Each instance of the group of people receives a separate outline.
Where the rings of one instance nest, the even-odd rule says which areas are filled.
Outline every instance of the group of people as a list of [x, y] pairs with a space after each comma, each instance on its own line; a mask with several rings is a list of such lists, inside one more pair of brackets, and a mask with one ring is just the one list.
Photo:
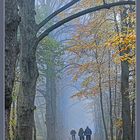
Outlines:
[[[86, 138], [86, 140], [91, 140], [91, 137], [92, 133], [91, 129], [87, 126], [87, 127], [84, 132], [83, 128], [80, 128], [78, 134], [78, 135], [80, 139], [80, 140], [84, 140], [85, 136]], [[75, 130], [71, 130], [70, 134], [72, 135], [72, 140], [76, 140], [75, 135], [76, 135], [76, 131]]]

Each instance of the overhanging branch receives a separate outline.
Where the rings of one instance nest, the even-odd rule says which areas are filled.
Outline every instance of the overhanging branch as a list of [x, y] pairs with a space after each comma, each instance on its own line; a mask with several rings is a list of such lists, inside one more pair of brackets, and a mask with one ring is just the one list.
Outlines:
[[109, 9], [116, 6], [127, 5], [135, 5], [135, 1], [119, 1], [121, 2], [116, 2], [108, 4], [105, 4], [98, 6], [90, 8], [87, 9], [72, 15], [58, 22], [47, 29], [37, 38], [37, 43], [38, 43], [52, 31], [66, 23], [74, 19], [89, 13], [97, 11], [104, 9]]
[[50, 15], [45, 19], [38, 25], [38, 30], [42, 27], [53, 18], [57, 15], [63, 11], [67, 9], [79, 1], [81, 0], [73, 0], [61, 8], [57, 10]]

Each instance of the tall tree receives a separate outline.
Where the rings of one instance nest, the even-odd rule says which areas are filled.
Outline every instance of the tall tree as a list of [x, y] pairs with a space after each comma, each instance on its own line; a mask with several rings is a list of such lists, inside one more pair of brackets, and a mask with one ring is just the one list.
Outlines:
[[[125, 61], [121, 61], [121, 86], [122, 102], [122, 112], [123, 128], [123, 140], [132, 140], [132, 135], [131, 118], [130, 101], [129, 96], [130, 92], [129, 94], [129, 67], [130, 69], [129, 63], [126, 59]], [[126, 18], [128, 17], [128, 12], [130, 9], [126, 7], [124, 7], [124, 9], [121, 13], [121, 32], [127, 35], [128, 31], [129, 32], [126, 28], [130, 26], [129, 20], [128, 22]], [[130, 53], [130, 49], [129, 48], [125, 48], [127, 49], [125, 50], [121, 52], [120, 51], [120, 56]], [[124, 47], [123, 45], [120, 47]]]
[[19, 0], [18, 2], [20, 10], [19, 13], [21, 17], [20, 30], [20, 45], [21, 43], [20, 49], [21, 53], [20, 54], [20, 65], [21, 79], [19, 93], [18, 98], [17, 117], [17, 140], [31, 140], [33, 139], [34, 121], [34, 108], [35, 110], [34, 102], [36, 91], [36, 83], [38, 76], [38, 72], [36, 60], [36, 40], [37, 26], [35, 20], [35, 4], [34, 0], [27, 0], [21, 1]]
[[[118, 35], [119, 40], [117, 44], [115, 44], [115, 46], [119, 46], [119, 53], [121, 61], [121, 90], [122, 108], [122, 120], [123, 126], [122, 124], [123, 132], [123, 140], [127, 139], [128, 140], [132, 139], [132, 134], [131, 117], [131, 104], [129, 96], [130, 94], [130, 90], [129, 86], [130, 76], [130, 67], [133, 62], [134, 60], [135, 62], [135, 52], [133, 52], [135, 47], [135, 37], [134, 22], [132, 22], [133, 18], [131, 17], [132, 20], [131, 21], [129, 15], [133, 14], [132, 13], [131, 8], [127, 7], [124, 6], [122, 11], [120, 13], [120, 30], [119, 27], [116, 23], [116, 30]], [[114, 46], [113, 43], [112, 46]], [[115, 20], [116, 22], [116, 17]], [[123, 41], [122, 39], [123, 37]], [[129, 39], [129, 43], [128, 41]]]
[[47, 131], [47, 139], [54, 140], [52, 139], [56, 139], [56, 116], [56, 98], [57, 94], [56, 89], [56, 81], [58, 77], [57, 74], [58, 68], [61, 68], [62, 62], [61, 64], [60, 55], [62, 54], [61, 52], [60, 45], [53, 39], [49, 37], [47, 37], [40, 45], [40, 47], [37, 52], [38, 59], [37, 60], [39, 68], [40, 76], [40, 80], [42, 76], [42, 78], [45, 84], [43, 84], [44, 86], [44, 92], [40, 89], [38, 84], [39, 91], [41, 92], [45, 99], [46, 103], [46, 115], [45, 115]]
[[112, 93], [111, 80], [111, 53], [109, 49], [108, 54], [109, 58], [109, 62], [108, 66], [109, 64], [108, 68], [109, 66], [108, 71], [109, 79], [108, 77], [109, 81], [109, 95], [110, 109], [110, 134], [111, 138], [109, 139], [113, 140], [113, 121], [112, 108], [112, 101], [113, 103], [112, 97]]

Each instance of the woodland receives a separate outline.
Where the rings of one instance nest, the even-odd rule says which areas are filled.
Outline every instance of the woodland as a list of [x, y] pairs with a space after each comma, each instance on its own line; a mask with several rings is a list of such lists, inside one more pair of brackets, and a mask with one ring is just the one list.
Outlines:
[[[136, 67], [136, 58], [135, 54], [136, 46], [136, 4], [134, 0], [5, 0], [5, 134], [6, 140], [72, 140], [70, 134], [70, 129], [77, 129], [84, 126], [78, 122], [83, 118], [84, 121], [93, 120], [89, 124], [93, 125], [94, 132], [92, 136], [91, 140], [135, 140], [135, 119], [136, 89], [135, 85], [136, 81], [135, 71]], [[78, 118], [75, 122], [72, 117], [67, 120], [70, 109], [72, 109], [67, 107], [67, 102], [78, 102], [86, 104], [86, 110], [81, 103], [77, 109], [71, 110], [70, 114]], [[90, 115], [90, 118], [80, 115], [81, 108], [84, 113]], [[77, 128], [73, 128], [75, 123]], [[76, 104], [71, 105], [76, 106]]]

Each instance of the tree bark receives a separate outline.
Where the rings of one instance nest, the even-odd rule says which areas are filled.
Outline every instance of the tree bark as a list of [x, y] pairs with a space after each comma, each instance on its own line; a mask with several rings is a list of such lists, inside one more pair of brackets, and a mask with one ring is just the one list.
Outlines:
[[[34, 108], [35, 110], [34, 102], [36, 90], [36, 82], [38, 75], [37, 67], [35, 59], [33, 56], [26, 59], [28, 59], [27, 61], [24, 57], [23, 55], [21, 58], [22, 68], [21, 66], [22, 76], [21, 81], [22, 81], [20, 85], [20, 89], [18, 102], [17, 119], [18, 124], [17, 127], [17, 132], [18, 132], [17, 136], [19, 140], [32, 140], [34, 124]], [[31, 65], [30, 69], [28, 69], [28, 66]], [[24, 78], [23, 76], [24, 74]], [[23, 60], [24, 59], [26, 60]]]
[[[131, 113], [130, 108], [129, 91], [129, 65], [128, 61], [121, 61], [121, 86], [122, 102], [122, 113], [123, 129], [123, 140], [132, 140], [132, 136], [131, 133], [132, 135], [131, 124]], [[127, 15], [127, 12], [128, 8], [124, 7], [124, 9], [122, 13], [121, 14], [121, 32], [125, 33], [127, 32], [126, 27], [128, 27], [128, 24], [125, 19], [126, 19]], [[120, 55], [121, 56], [125, 54], [125, 53], [129, 53], [129, 50], [128, 50], [121, 52]]]
[[36, 107], [34, 105], [35, 96], [36, 92], [36, 83], [38, 76], [38, 72], [36, 60], [36, 48], [37, 46], [35, 42], [36, 40], [36, 32], [35, 13], [35, 4], [34, 0], [27, 0], [21, 1], [19, 0], [20, 14], [21, 18], [20, 29], [20, 35], [21, 33], [20, 40], [21, 46], [20, 51], [21, 49], [20, 58], [20, 65], [21, 79], [19, 92], [18, 99], [17, 118], [17, 140], [32, 140], [34, 136], [33, 134], [34, 126], [34, 111]]
[[5, 124], [6, 140], [8, 140], [10, 139], [9, 134], [9, 126], [10, 114], [12, 99], [12, 92], [14, 84], [15, 74], [15, 72], [16, 62], [19, 51], [17, 40], [17, 34], [18, 26], [20, 21], [20, 17], [18, 16], [18, 12], [16, 0], [6, 0], [5, 3]]
[[[117, 73], [118, 68], [117, 70], [117, 65], [115, 65], [115, 79], [114, 92], [114, 97], [115, 95], [114, 100], [114, 115], [116, 121], [117, 119], [117, 75], [118, 71]], [[115, 134], [116, 140], [117, 140], [117, 128], [115, 126]]]
[[101, 73], [99, 69], [99, 83], [100, 97], [100, 102], [101, 110], [102, 118], [104, 129], [105, 135], [105, 139], [108, 140], [108, 136], [107, 129], [105, 121], [104, 111], [103, 106], [103, 96], [101, 82]]
[[112, 96], [111, 83], [111, 77], [110, 73], [111, 63], [110, 65], [111, 57], [110, 59], [111, 55], [110, 57], [111, 53], [110, 55], [110, 50], [108, 51], [109, 59], [109, 65], [108, 63], [109, 67], [108, 69], [109, 79], [109, 97], [110, 111], [110, 139], [113, 140], [113, 124], [112, 111]]
[[132, 140], [131, 131], [131, 121], [130, 108], [129, 93], [128, 88], [129, 90], [129, 81], [128, 83], [129, 77], [129, 68], [127, 62], [121, 62], [121, 67], [122, 65], [121, 71], [122, 69], [121, 78], [121, 86], [122, 102], [122, 112], [123, 128], [123, 140]]

